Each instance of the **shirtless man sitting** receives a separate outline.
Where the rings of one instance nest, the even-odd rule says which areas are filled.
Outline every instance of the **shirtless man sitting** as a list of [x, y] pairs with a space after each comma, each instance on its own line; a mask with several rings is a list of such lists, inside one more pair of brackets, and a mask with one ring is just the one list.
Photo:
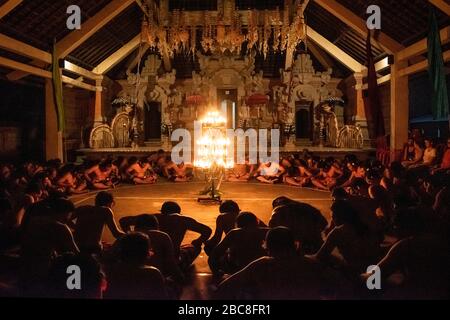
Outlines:
[[69, 164], [62, 169], [58, 179], [57, 180], [57, 186], [65, 189], [66, 193], [71, 194], [79, 194], [87, 192], [87, 186], [86, 181], [79, 180], [74, 173], [75, 171], [75, 167]]
[[187, 164], [183, 162], [179, 164], [176, 164], [176, 163], [172, 161], [170, 156], [169, 155], [166, 159], [166, 164], [164, 168], [163, 169], [164, 174], [170, 181], [177, 182], [187, 182], [192, 180], [193, 176], [193, 171], [192, 173], [193, 168], [192, 164]]
[[277, 227], [268, 231], [266, 237], [266, 243], [268, 251], [267, 256], [262, 257], [254, 261], [240, 271], [223, 281], [219, 286], [216, 298], [226, 300], [230, 299], [283, 300], [320, 299], [323, 287], [328, 284], [325, 280], [324, 272], [320, 265], [303, 257], [298, 255], [294, 236], [290, 230], [284, 227]]
[[246, 160], [245, 163], [240, 164], [236, 163], [233, 168], [228, 171], [227, 176], [227, 181], [232, 182], [247, 182], [250, 178], [252, 171], [253, 173], [254, 166], [250, 164], [248, 160]]
[[114, 214], [112, 209], [115, 203], [112, 194], [104, 191], [98, 193], [95, 199], [95, 206], [88, 205], [77, 208], [71, 218], [73, 220], [77, 220], [72, 225], [74, 232], [74, 237], [77, 244], [82, 252], [93, 253], [99, 254], [102, 249], [102, 237], [104, 228], [106, 225], [116, 239], [126, 235], [118, 226], [115, 220]]
[[139, 161], [134, 157], [129, 160], [130, 164], [126, 172], [132, 179], [133, 183], [138, 184], [152, 184], [156, 182], [157, 178], [156, 174], [153, 171], [146, 157], [141, 158]]
[[285, 169], [277, 163], [268, 161], [269, 162], [261, 163], [261, 164], [257, 170], [258, 175], [257, 180], [264, 183], [273, 184], [279, 182], [281, 177], [285, 172]]
[[268, 228], [264, 228], [258, 227], [258, 219], [253, 213], [247, 212], [241, 212], [236, 220], [237, 228], [230, 231], [225, 237], [214, 249], [210, 256], [208, 262], [212, 272], [215, 274], [220, 274], [220, 272], [230, 273], [235, 272], [243, 268], [252, 261], [265, 255], [265, 251], [263, 248], [263, 244]]
[[111, 175], [113, 170], [111, 162], [102, 162], [86, 170], [84, 175], [88, 184], [92, 185], [92, 187], [96, 189], [101, 190], [112, 188], [114, 188], [114, 185], [111, 179]]
[[285, 176], [285, 183], [292, 186], [304, 187], [305, 186], [311, 182], [312, 173], [308, 169], [306, 161], [302, 159], [294, 160], [294, 166], [295, 170], [293, 170], [293, 174]]
[[[161, 214], [156, 214], [161, 231], [167, 233], [170, 237], [174, 246], [175, 254], [179, 259], [179, 265], [182, 270], [187, 270], [189, 267], [200, 253], [202, 245], [211, 235], [212, 231], [209, 227], [189, 217], [181, 215], [181, 207], [175, 202], [168, 201], [163, 204], [161, 208]], [[189, 230], [200, 234], [200, 236], [187, 245], [181, 245], [186, 233]]]

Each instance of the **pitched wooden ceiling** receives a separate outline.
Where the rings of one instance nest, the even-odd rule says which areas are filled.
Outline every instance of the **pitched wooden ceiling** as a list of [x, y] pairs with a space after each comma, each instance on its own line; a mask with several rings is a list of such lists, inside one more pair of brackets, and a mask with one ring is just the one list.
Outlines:
[[[46, 51], [50, 52], [54, 41], [60, 40], [71, 32], [66, 27], [66, 8], [74, 3], [82, 8], [82, 22], [96, 14], [113, 0], [24, 0], [21, 4], [0, 20], [0, 32], [6, 35]], [[382, 10], [382, 31], [402, 45], [406, 46], [426, 36], [429, 2], [424, 0], [338, 0], [336, 1], [362, 19], [366, 17], [366, 9], [369, 4], [378, 4]], [[70, 54], [66, 59], [82, 67], [91, 70], [128, 42], [139, 33], [142, 16], [142, 12], [137, 4], [133, 4], [99, 30]], [[307, 24], [361, 64], [365, 64], [365, 38], [318, 4], [311, 0], [306, 11]], [[285, 54], [271, 52], [266, 59], [257, 55], [256, 70], [263, 70], [266, 77], [278, 77], [280, 68], [284, 66]], [[217, 10], [217, 0], [169, 0], [169, 9], [198, 10]], [[190, 77], [193, 70], [198, 70], [198, 63], [191, 57], [179, 54], [172, 59], [172, 64], [180, 77]], [[240, 9], [272, 9], [283, 6], [283, 0], [236, 0], [236, 6]], [[351, 72], [331, 56], [319, 48], [321, 54], [334, 62], [335, 75], [344, 76]], [[125, 59], [108, 73], [111, 78], [123, 77], [127, 59]], [[26, 63], [31, 60], [0, 50], [0, 56]], [[450, 24], [448, 16], [437, 10], [439, 24], [441, 28]], [[374, 53], [379, 59], [386, 55], [383, 49], [374, 43]], [[312, 54], [314, 66], [319, 70], [325, 69]], [[0, 5], [7, 1], [0, 0]]]

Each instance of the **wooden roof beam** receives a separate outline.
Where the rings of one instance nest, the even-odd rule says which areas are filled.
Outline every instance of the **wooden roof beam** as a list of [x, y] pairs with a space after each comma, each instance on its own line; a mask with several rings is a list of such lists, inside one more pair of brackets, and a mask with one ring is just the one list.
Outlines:
[[313, 41], [320, 47], [339, 61], [348, 68], [354, 72], [363, 72], [367, 68], [334, 44], [321, 35], [309, 26], [307, 28], [307, 34], [309, 38]]
[[[425, 60], [418, 63], [400, 70], [399, 72], [399, 76], [407, 76], [426, 70], [428, 67], [428, 60]], [[448, 50], [443, 53], [443, 57], [445, 63], [446, 62], [450, 61], [450, 50]]]
[[[428, 51], [427, 44], [428, 39], [426, 38], [425, 38], [421, 40], [402, 50], [398, 53], [397, 58], [400, 61], [408, 59], [425, 53]], [[448, 26], [440, 30], [441, 44], [442, 42], [442, 46], [450, 41], [450, 26]]]
[[[313, 0], [320, 6], [333, 15], [360, 34], [360, 35], [367, 38], [367, 27], [366, 22], [351, 11], [339, 3], [335, 0]], [[380, 32], [378, 35], [377, 39], [372, 37], [373, 41], [386, 51], [388, 53], [392, 54], [397, 52], [405, 48], [399, 43], [384, 33]]]
[[[35, 75], [43, 78], [50, 79], [53, 77], [52, 72], [33, 66], [32, 66], [3, 57], [0, 57], [0, 65], [9, 68], [19, 71], [24, 71], [27, 75], [30, 74]], [[66, 76], [62, 76], [63, 83], [71, 84], [71, 85], [91, 91], [96, 91], [96, 87], [83, 82]]]
[[80, 30], [74, 30], [56, 44], [56, 51], [59, 58], [64, 58], [77, 48], [89, 38], [114, 18], [136, 1], [134, 0], [113, 0], [95, 15], [82, 24]]
[[450, 16], [450, 4], [443, 0], [428, 0], [428, 1], [440, 10], [449, 16]]
[[311, 42], [308, 43], [308, 48], [314, 56], [324, 68], [329, 69], [329, 68], [333, 68], [334, 64], [332, 60], [326, 55], [326, 53], [321, 50], [315, 43]]
[[19, 5], [24, 1], [22, 0], [8, 0], [7, 2], [0, 7], [0, 19], [1, 19], [16, 8]]
[[140, 45], [141, 41], [141, 34], [135, 36], [132, 40], [123, 46], [93, 69], [93, 72], [97, 74], [105, 74], [124, 59], [130, 54]]
[[17, 40], [7, 36], [3, 34], [0, 34], [0, 48], [1, 48], [14, 53], [50, 64], [52, 63], [52, 55], [49, 53]]

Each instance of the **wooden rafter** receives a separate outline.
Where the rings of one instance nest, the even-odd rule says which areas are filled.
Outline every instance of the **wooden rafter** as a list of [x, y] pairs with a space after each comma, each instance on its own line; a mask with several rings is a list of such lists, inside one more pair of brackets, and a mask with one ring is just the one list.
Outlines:
[[[424, 60], [424, 61], [418, 63], [400, 70], [399, 71], [399, 76], [407, 76], [426, 70], [428, 67], [428, 60]], [[444, 62], [446, 62], [450, 61], [450, 50], [443, 52], [443, 56]]]
[[428, 0], [429, 2], [435, 6], [440, 10], [449, 16], [450, 16], [450, 4], [443, 0]]
[[[400, 51], [396, 57], [400, 61], [404, 60], [423, 54], [427, 52], [427, 42], [428, 40], [429, 39], [425, 38], [404, 49]], [[448, 26], [440, 30], [441, 44], [442, 42], [442, 46], [450, 41], [450, 26]]]
[[354, 72], [361, 72], [366, 69], [363, 65], [346, 53], [341, 49], [321, 35], [309, 26], [308, 25], [307, 30], [308, 37], [324, 50], [334, 57], [344, 65]]
[[109, 22], [136, 1], [134, 0], [114, 0], [105, 6], [102, 10], [82, 24], [81, 29], [73, 31], [56, 44], [56, 51], [59, 58], [64, 58]]
[[[367, 35], [367, 27], [366, 22], [351, 11], [339, 3], [335, 0], [314, 0], [316, 3], [350, 27], [364, 37], [368, 36]], [[384, 33], [380, 32], [377, 38], [373, 38], [374, 43], [376, 43], [381, 47], [387, 52], [391, 54], [399, 51], [403, 49], [402, 45]]]
[[[11, 81], [18, 81], [28, 75], [28, 73], [23, 71], [16, 70], [11, 72], [6, 75], [7, 79]], [[38, 60], [34, 60], [29, 63], [32, 66], [39, 67], [37, 68], [45, 69], [48, 65], [48, 63]]]
[[313, 56], [317, 59], [322, 66], [327, 69], [332, 68], [334, 64], [332, 60], [319, 48], [318, 48], [316, 44], [312, 42], [309, 42], [308, 44], [308, 48], [311, 52]]
[[141, 34], [135, 36], [132, 40], [123, 46], [109, 57], [107, 58], [96, 67], [94, 68], [93, 72], [99, 74], [104, 74], [110, 70], [124, 59], [140, 45], [141, 41]]
[[[27, 74], [32, 74], [43, 78], [50, 79], [53, 77], [52, 72], [39, 68], [35, 66], [28, 65], [17, 61], [2, 57], [0, 57], [0, 65], [9, 68], [19, 71], [21, 71]], [[81, 81], [73, 79], [66, 76], [62, 76], [62, 81], [77, 87], [92, 91], [96, 91], [96, 87], [85, 83]]]
[[23, 56], [38, 60], [45, 62], [49, 64], [52, 62], [52, 55], [45, 51], [41, 50], [17, 40], [7, 36], [3, 34], [0, 34], [0, 48], [10, 51]]
[[0, 19], [1, 19], [13, 10], [24, 1], [22, 0], [8, 0], [6, 3], [1, 6], [0, 7]]

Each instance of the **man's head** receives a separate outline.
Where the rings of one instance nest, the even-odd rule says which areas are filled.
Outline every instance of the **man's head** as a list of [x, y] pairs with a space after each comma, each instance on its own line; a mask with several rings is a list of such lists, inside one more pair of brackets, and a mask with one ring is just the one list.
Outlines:
[[100, 191], [96, 196], [95, 201], [95, 205], [98, 206], [107, 207], [112, 208], [114, 204], [114, 198], [112, 194], [108, 192], [104, 191]]
[[432, 139], [430, 138], [425, 138], [424, 143], [426, 148], [428, 148], [433, 147], [433, 143], [434, 144]]
[[290, 229], [285, 227], [279, 226], [281, 227], [276, 227], [268, 231], [266, 237], [266, 244], [269, 256], [276, 257], [290, 256], [295, 255], [296, 249], [294, 236]]
[[41, 183], [37, 182], [34, 182], [29, 184], [26, 190], [26, 193], [30, 195], [37, 196], [37, 197], [41, 196], [43, 191], [43, 187]]
[[253, 213], [249, 212], [242, 212], [237, 216], [236, 221], [236, 226], [239, 228], [256, 228], [258, 225], [258, 220], [256, 216]]
[[102, 161], [99, 165], [99, 167], [100, 171], [105, 172], [111, 169], [112, 165], [112, 162], [109, 160], [104, 160], [106, 161]]
[[240, 211], [240, 209], [238, 205], [235, 201], [231, 200], [224, 200], [226, 201], [222, 202], [219, 208], [219, 212], [222, 213], [239, 213]]
[[279, 206], [284, 205], [291, 204], [289, 203], [295, 202], [289, 198], [285, 196], [281, 196], [276, 198], [272, 201], [272, 209], [273, 209]]
[[161, 213], [166, 215], [179, 214], [181, 213], [181, 208], [178, 204], [178, 203], [171, 201], [165, 201], [161, 207]]
[[129, 264], [140, 265], [145, 264], [147, 258], [149, 253], [150, 246], [150, 242], [148, 236], [142, 233], [138, 232], [134, 232], [126, 235], [119, 240], [120, 256], [122, 262]]
[[66, 223], [69, 219], [72, 213], [75, 209], [75, 208], [74, 204], [70, 200], [63, 198], [54, 198], [56, 199], [51, 199], [49, 200], [50, 210], [49, 212], [58, 220], [64, 223]]
[[147, 214], [143, 214], [136, 217], [135, 226], [135, 230], [140, 232], [144, 232], [150, 230], [158, 230], [159, 226], [157, 218], [153, 215]]

